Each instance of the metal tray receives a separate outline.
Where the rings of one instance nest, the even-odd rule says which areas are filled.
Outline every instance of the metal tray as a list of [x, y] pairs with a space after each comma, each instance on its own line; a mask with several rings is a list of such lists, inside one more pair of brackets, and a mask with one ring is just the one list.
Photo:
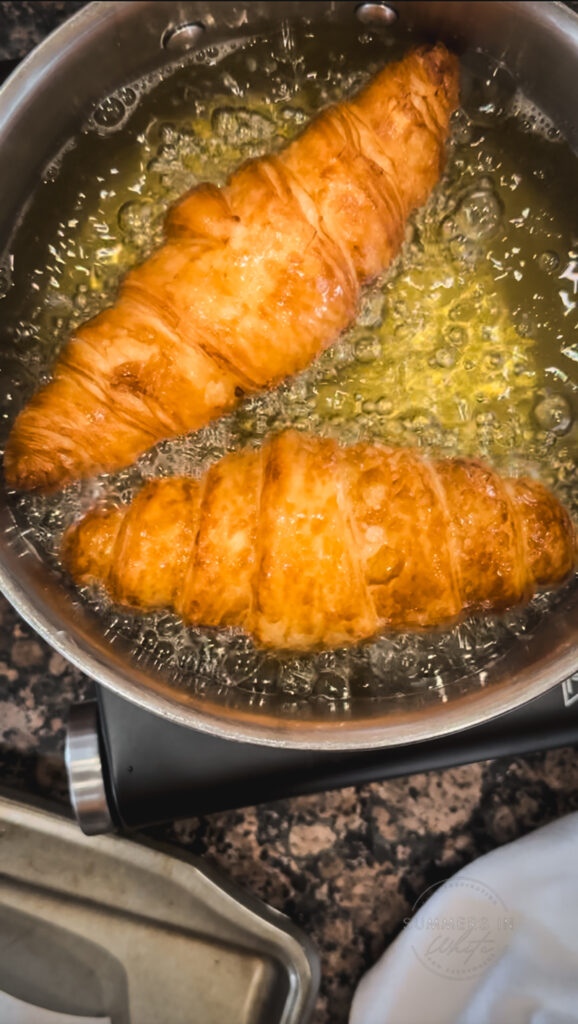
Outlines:
[[319, 970], [317, 953], [309, 940], [288, 919], [216, 875], [200, 862], [156, 846], [113, 837], [88, 838], [68, 819], [0, 797], [0, 991], [14, 998], [55, 1012], [110, 1019], [111, 1024], [302, 1024], [310, 1018], [318, 986]]

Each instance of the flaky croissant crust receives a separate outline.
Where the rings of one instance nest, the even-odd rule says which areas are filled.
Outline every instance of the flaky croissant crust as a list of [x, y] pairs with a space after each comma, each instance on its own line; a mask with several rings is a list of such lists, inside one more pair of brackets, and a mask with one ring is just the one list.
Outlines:
[[354, 644], [387, 629], [411, 630], [452, 624], [465, 613], [503, 610], [527, 600], [537, 588], [555, 585], [566, 577], [575, 563], [575, 535], [571, 520], [559, 501], [540, 483], [529, 478], [505, 479], [480, 461], [465, 459], [431, 460], [414, 451], [366, 443], [343, 449], [335, 442], [288, 431], [273, 438], [259, 450], [236, 453], [219, 460], [200, 480], [179, 477], [148, 482], [129, 507], [97, 508], [65, 534], [63, 561], [77, 583], [99, 582], [117, 603], [143, 609], [173, 608], [186, 622], [210, 626], [240, 626], [265, 648], [304, 650]]
[[243, 394], [266, 387], [303, 368], [339, 335], [355, 315], [361, 284], [381, 272], [399, 251], [408, 214], [425, 201], [441, 173], [450, 115], [458, 103], [458, 61], [442, 44], [411, 51], [401, 62], [387, 66], [355, 98], [328, 109], [280, 154], [249, 162], [233, 174], [223, 189], [201, 184], [167, 214], [165, 244], [123, 281], [115, 304], [77, 330], [57, 361], [52, 381], [34, 397], [16, 420], [5, 452], [4, 469], [9, 488], [54, 488], [76, 478], [125, 466], [159, 440], [194, 430], [233, 407]]

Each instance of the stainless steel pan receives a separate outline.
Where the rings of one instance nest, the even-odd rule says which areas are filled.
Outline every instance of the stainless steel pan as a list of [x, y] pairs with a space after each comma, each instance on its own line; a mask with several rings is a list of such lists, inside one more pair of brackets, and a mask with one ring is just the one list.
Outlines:
[[[15, 527], [5, 494], [0, 492], [0, 587], [19, 612], [53, 647], [90, 676], [138, 704], [177, 722], [230, 737], [264, 743], [323, 748], [369, 748], [419, 740], [457, 730], [511, 709], [570, 675], [578, 666], [578, 588], [569, 588], [565, 599], [531, 636], [518, 642], [480, 678], [465, 678], [453, 687], [445, 704], [431, 690], [408, 690], [404, 698], [351, 701], [337, 709], [321, 701], [289, 706], [280, 698], [258, 699], [233, 688], [226, 697], [177, 689], [152, 669], [143, 668], [107, 642], [99, 622], [39, 559]], [[357, 32], [360, 19], [380, 19], [384, 26], [393, 18], [390, 8], [374, 4], [296, 0], [292, 2], [163, 2], [92, 3], [67, 22], [26, 59], [0, 92], [0, 247], [4, 249], [19, 213], [47, 164], [67, 139], [74, 135], [96, 102], [123, 84], [199, 45], [269, 29], [285, 19], [309, 19], [316, 33], [323, 33], [328, 21], [338, 19]], [[479, 47], [504, 63], [523, 84], [526, 92], [560, 127], [574, 147], [578, 147], [578, 18], [559, 3], [493, 2], [396, 2], [394, 6], [401, 23], [414, 25], [460, 50]]]

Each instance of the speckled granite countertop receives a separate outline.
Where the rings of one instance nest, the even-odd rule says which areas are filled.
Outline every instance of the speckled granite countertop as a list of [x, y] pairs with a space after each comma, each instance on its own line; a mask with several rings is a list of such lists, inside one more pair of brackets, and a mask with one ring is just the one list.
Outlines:
[[[428, 885], [445, 878], [479, 855], [578, 807], [578, 751], [565, 749], [525, 758], [505, 759], [319, 795], [299, 798], [193, 820], [154, 830], [154, 836], [201, 855], [238, 882], [290, 916], [310, 934], [321, 951], [324, 976], [314, 1024], [344, 1024], [356, 982], [398, 932], [412, 904]], [[0, 766], [2, 785], [16, 794], [41, 796], [66, 805], [67, 795], [63, 758], [64, 726], [68, 706], [88, 694], [91, 683], [43, 643], [0, 597]], [[65, 17], [84, 5], [79, 2], [0, 3], [0, 60], [22, 56]]]

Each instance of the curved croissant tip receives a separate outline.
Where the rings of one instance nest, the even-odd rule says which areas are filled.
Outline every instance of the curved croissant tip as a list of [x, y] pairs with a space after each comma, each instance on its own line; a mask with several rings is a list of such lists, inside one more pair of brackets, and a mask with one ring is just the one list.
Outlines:
[[47, 492], [67, 481], [67, 474], [62, 467], [52, 461], [46, 454], [27, 451], [25, 454], [19, 454], [17, 447], [9, 441], [4, 454], [4, 477], [7, 488], [11, 490], [25, 491], [40, 490]]
[[61, 544], [61, 559], [65, 568], [77, 584], [88, 583], [105, 583], [111, 569], [115, 541], [124, 515], [124, 509], [118, 506], [97, 506], [66, 530]]

